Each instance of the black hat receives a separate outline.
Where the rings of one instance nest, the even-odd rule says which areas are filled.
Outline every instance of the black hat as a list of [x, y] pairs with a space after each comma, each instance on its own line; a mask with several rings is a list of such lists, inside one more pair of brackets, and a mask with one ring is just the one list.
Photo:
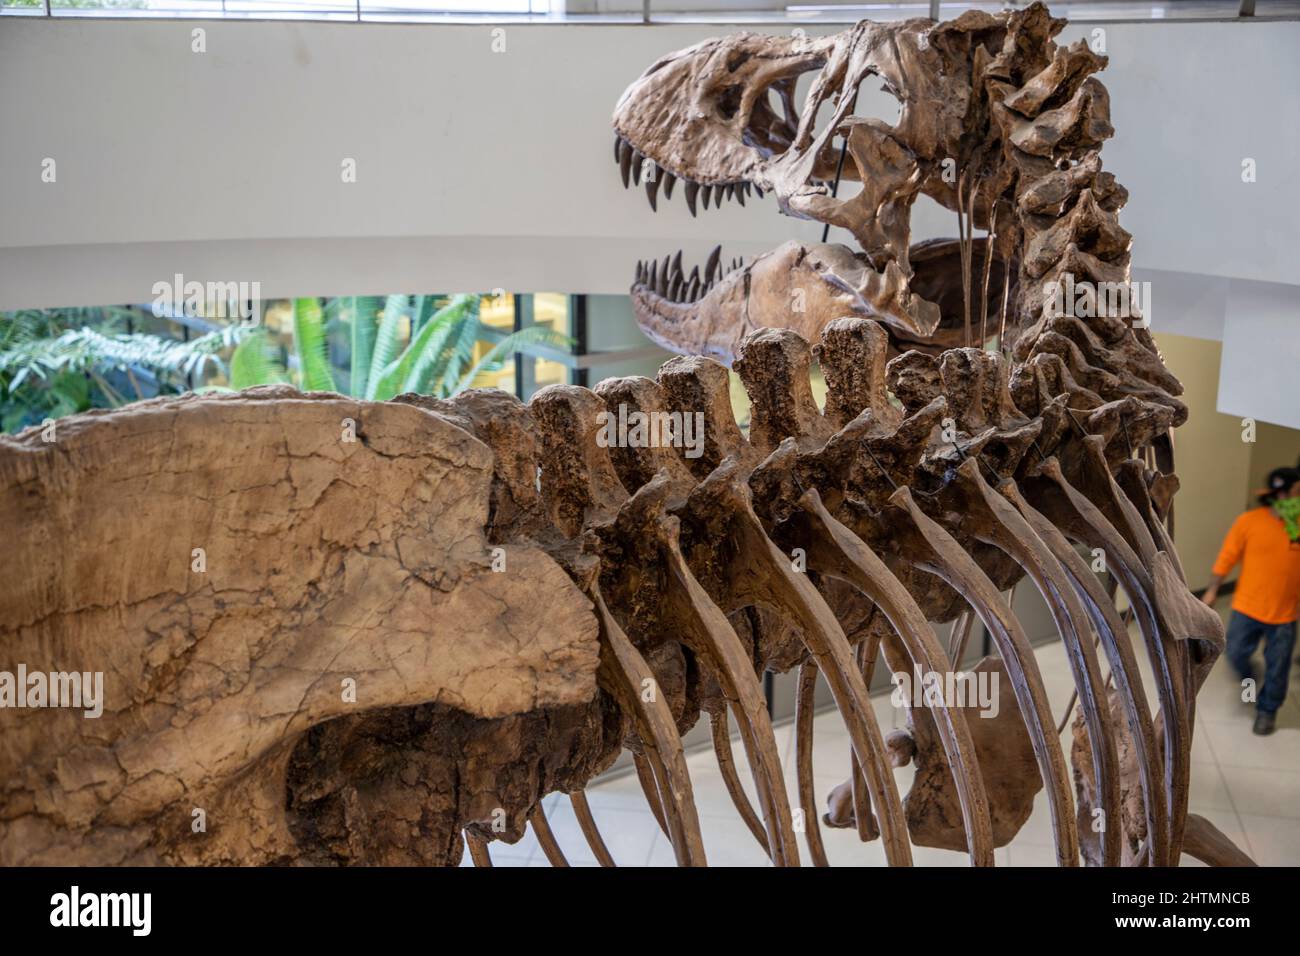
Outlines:
[[1258, 490], [1256, 493], [1261, 501], [1266, 504], [1271, 503], [1278, 493], [1288, 489], [1300, 481], [1300, 469], [1288, 467], [1280, 467], [1271, 471], [1268, 476], [1266, 488]]

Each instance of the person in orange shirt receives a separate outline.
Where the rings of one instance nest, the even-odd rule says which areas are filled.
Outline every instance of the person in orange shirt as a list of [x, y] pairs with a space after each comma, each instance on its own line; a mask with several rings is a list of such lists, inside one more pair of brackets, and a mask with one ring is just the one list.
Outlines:
[[1239, 562], [1241, 570], [1233, 596], [1232, 611], [1227, 630], [1226, 655], [1242, 680], [1252, 679], [1251, 656], [1262, 639], [1265, 643], [1265, 678], [1258, 694], [1254, 734], [1269, 735], [1275, 730], [1276, 712], [1285, 703], [1292, 655], [1296, 639], [1297, 606], [1300, 602], [1300, 470], [1283, 467], [1270, 472], [1267, 488], [1258, 493], [1260, 506], [1239, 516], [1230, 528], [1215, 564], [1202, 601], [1213, 607], [1223, 580]]

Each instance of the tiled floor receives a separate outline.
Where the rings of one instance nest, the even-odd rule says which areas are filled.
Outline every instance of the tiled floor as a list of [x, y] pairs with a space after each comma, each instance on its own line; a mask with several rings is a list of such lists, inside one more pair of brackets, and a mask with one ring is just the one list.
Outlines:
[[[1263, 738], [1252, 735], [1253, 706], [1241, 704], [1240, 689], [1226, 662], [1219, 661], [1199, 696], [1193, 753], [1191, 810], [1206, 817], [1262, 865], [1300, 865], [1300, 675], [1293, 670], [1289, 700], [1279, 714], [1276, 734]], [[636, 776], [629, 774], [591, 786], [587, 795], [600, 831], [618, 866], [674, 866], [673, 850], [648, 810]], [[711, 748], [687, 755], [709, 865], [769, 865], [767, 858], [731, 804]], [[849, 737], [837, 713], [820, 713], [815, 722], [814, 776], [819, 801], [847, 776]], [[996, 864], [1018, 866], [1055, 865], [1048, 807], [1041, 792], [1030, 820], [1008, 847], [996, 850]], [[566, 796], [552, 793], [543, 806], [567, 861], [574, 865], [596, 865]], [[863, 845], [852, 831], [821, 827], [821, 831], [831, 865], [872, 866], [885, 864], [880, 840]], [[1060, 643], [1038, 648], [1039, 666], [1059, 720], [1073, 686]], [[530, 831], [517, 845], [491, 844], [493, 864], [504, 866], [550, 866]], [[966, 854], [914, 846], [915, 865], [965, 866]], [[793, 725], [776, 726], [776, 736], [793, 797]], [[884, 695], [873, 700], [883, 730], [903, 725], [904, 719]], [[911, 767], [895, 771], [900, 793], [906, 794], [913, 772]], [[734, 747], [752, 804], [756, 802], [738, 741]], [[1144, 668], [1144, 686], [1153, 687], [1149, 671]], [[1069, 728], [1062, 737], [1068, 756]], [[800, 846], [801, 856], [807, 864], [807, 848]]]

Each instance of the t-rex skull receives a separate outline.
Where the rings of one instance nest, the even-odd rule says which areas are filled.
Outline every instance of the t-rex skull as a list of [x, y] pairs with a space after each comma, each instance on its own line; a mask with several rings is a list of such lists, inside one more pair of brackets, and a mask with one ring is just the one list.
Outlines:
[[[995, 15], [972, 11], [947, 24], [920, 19], [884, 24], [864, 22], [831, 37], [739, 35], [706, 41], [659, 60], [625, 91], [615, 110], [616, 152], [625, 184], [644, 175], [651, 206], [680, 179], [693, 214], [701, 192], [704, 204], [772, 192], [782, 212], [849, 230], [860, 248], [792, 243], [727, 274], [715, 254], [701, 272], [684, 273], [679, 258], [640, 266], [632, 292], [641, 325], [651, 337], [672, 350], [708, 354], [729, 363], [739, 338], [756, 327], [781, 324], [813, 335], [834, 317], [857, 316], [883, 321], [899, 348], [955, 346], [955, 329], [999, 313], [999, 301], [1019, 286], [1003, 282], [1003, 263], [1016, 261], [1027, 219], [1046, 210], [1019, 202], [1016, 184], [1059, 169], [1079, 179], [1092, 169], [1114, 210], [1125, 195], [1092, 166], [1073, 172], [1111, 133], [1105, 89], [1088, 75], [1106, 64], [1082, 42], [1059, 50], [1051, 39], [1065, 24], [1036, 4], [1021, 12]], [[922, 250], [909, 249], [911, 206], [922, 192], [960, 215], [967, 243], [948, 243]], [[900, 105], [897, 123], [855, 115], [860, 86], [875, 76]], [[817, 70], [800, 111], [795, 106], [795, 81]], [[992, 239], [969, 242], [974, 227], [987, 230]], [[841, 197], [845, 181], [859, 184], [856, 195]], [[828, 103], [829, 120], [816, 126]], [[1047, 187], [1060, 202], [1061, 187]]]

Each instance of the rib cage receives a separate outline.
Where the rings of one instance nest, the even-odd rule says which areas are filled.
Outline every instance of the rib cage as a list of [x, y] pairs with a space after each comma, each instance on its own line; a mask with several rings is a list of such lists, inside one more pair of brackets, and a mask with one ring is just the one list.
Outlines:
[[[609, 379], [592, 392], [568, 385], [543, 388], [526, 407], [504, 394], [467, 393], [444, 404], [412, 396], [401, 399], [442, 411], [493, 447], [498, 462], [534, 458], [540, 466], [540, 492], [522, 473], [497, 473], [490, 536], [495, 543], [537, 542], [561, 562], [600, 608], [603, 641], [646, 659], [664, 659], [664, 645], [682, 644], [707, 677], [668, 708], [683, 731], [700, 711], [734, 713], [756, 778], [765, 836], [778, 864], [798, 860], [795, 840], [757, 673], [799, 661], [825, 672], [849, 727], [892, 864], [909, 862], [907, 824], [851, 646], [822, 592], [837, 577], [883, 609], [893, 632], [865, 637], [871, 661], [881, 644], [891, 668], [949, 673], [955, 668], [927, 620], [952, 608], [946, 581], [961, 593], [989, 628], [1006, 663], [1050, 795], [1060, 862], [1077, 860], [1079, 841], [1065, 765], [1032, 651], [1000, 592], [1009, 583], [1004, 558], [993, 560], [1001, 589], [973, 558], [997, 548], [1044, 593], [1068, 646], [1106, 818], [1120, 819], [1121, 786], [1112, 720], [1125, 719], [1141, 753], [1141, 781], [1151, 863], [1166, 864], [1181, 845], [1190, 741], [1179, 721], [1222, 646], [1221, 623], [1185, 589], [1147, 488], [1160, 477], [1140, 462], [1117, 454], [1113, 430], [1077, 439], [1065, 431], [1043, 448], [1038, 422], [1023, 418], [1009, 399], [1006, 360], [975, 349], [953, 350], [940, 364], [981, 385], [938, 395], [905, 417], [886, 400], [910, 366], [906, 356], [886, 364], [885, 332], [867, 320], [843, 320], [830, 325], [817, 350], [828, 380], [827, 415], [818, 411], [807, 382], [811, 349], [792, 331], [764, 330], [746, 339], [736, 364], [753, 404], [751, 438], [741, 435], [731, 415], [725, 368], [702, 357], [673, 359], [657, 379]], [[620, 407], [643, 413], [705, 410], [708, 448], [693, 462], [671, 448], [601, 448], [597, 415]], [[972, 862], [991, 864], [993, 845], [987, 800], [964, 715], [956, 707], [936, 714], [944, 755], [954, 774]], [[1164, 747], [1160, 752], [1126, 630], [1101, 584], [1071, 544], [1104, 546], [1138, 612], [1158, 682]], [[658, 793], [690, 791], [675, 773], [680, 743], [649, 741]], [[794, 627], [759, 630], [748, 648], [726, 619], [755, 605]], [[1108, 712], [1093, 633], [1099, 637], [1121, 693], [1122, 714]], [[1118, 864], [1122, 831], [1107, 827], [1102, 860]], [[695, 815], [671, 803], [663, 812], [679, 828], [689, 835]], [[981, 407], [1001, 412], [973, 434], [964, 428]], [[954, 443], [940, 440], [945, 417], [963, 423]], [[789, 553], [803, 548], [811, 577], [792, 570]], [[645, 713], [634, 718], [641, 735], [657, 734]], [[679, 860], [693, 862], [698, 848], [686, 838]], [[816, 807], [805, 805], [803, 818], [816, 828]]]

